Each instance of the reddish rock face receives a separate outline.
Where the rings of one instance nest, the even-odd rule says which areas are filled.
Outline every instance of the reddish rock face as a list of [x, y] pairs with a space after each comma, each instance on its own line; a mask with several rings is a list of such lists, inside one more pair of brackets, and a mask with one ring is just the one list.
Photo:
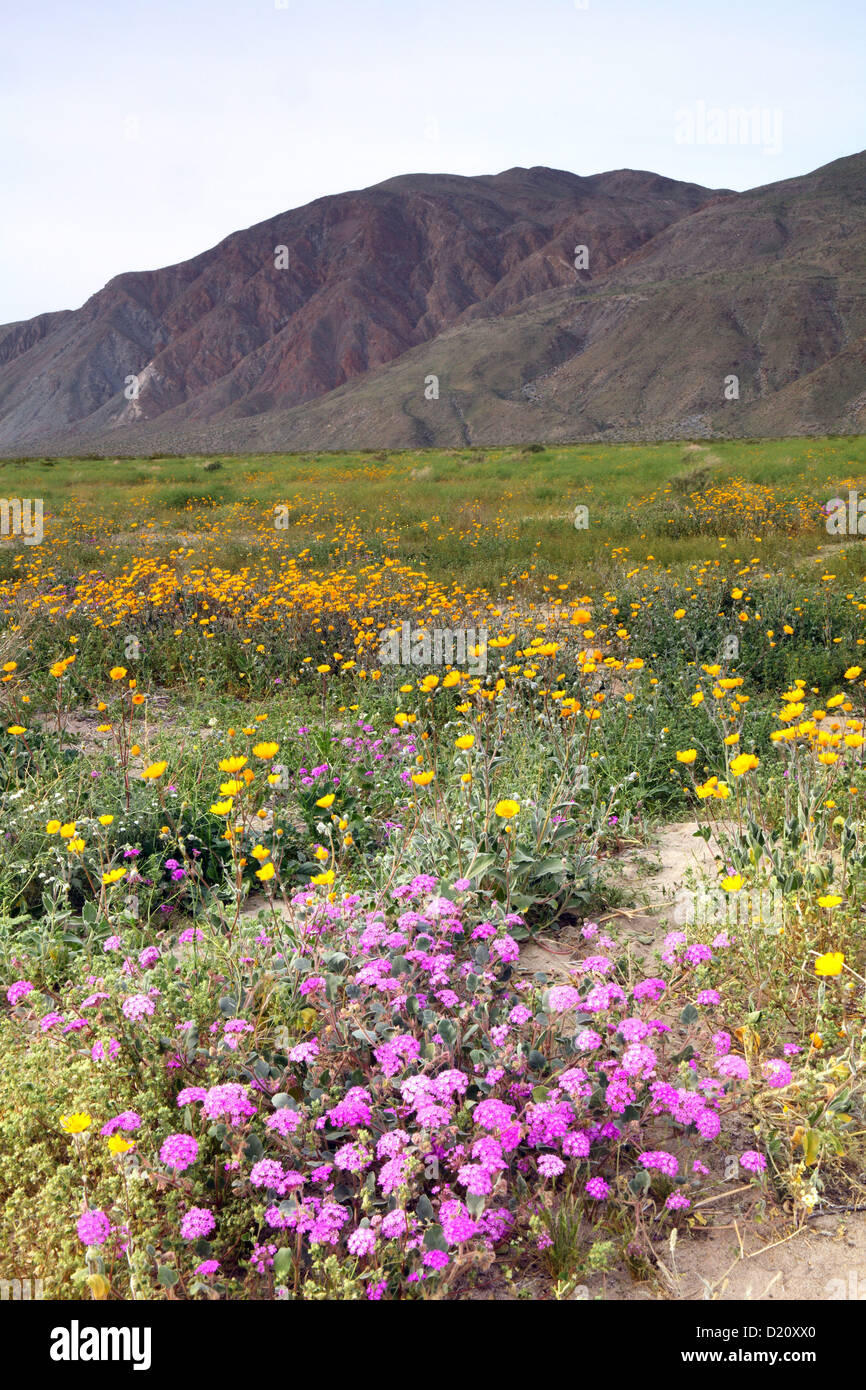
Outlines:
[[[627, 170], [587, 178], [536, 167], [476, 178], [411, 174], [359, 192], [324, 198], [231, 236], [204, 255], [160, 271], [119, 275], [75, 312], [64, 311], [0, 329], [0, 443], [15, 448], [70, 429], [93, 433], [171, 413], [178, 422], [255, 414], [308, 402], [436, 337], [443, 329], [478, 317], [504, 314], [539, 292], [590, 281], [715, 195], [704, 188]], [[589, 271], [574, 271], [577, 245], [589, 247]]]
[[[860, 433], [866, 426], [866, 155], [860, 153], [800, 177], [736, 195], [624, 169], [587, 178], [545, 168], [513, 169], [494, 176], [413, 175], [312, 203], [232, 236], [197, 258], [161, 271], [120, 275], [80, 308], [0, 328], [0, 452], [123, 454], [520, 443], [537, 440], [695, 437], [716, 434]], [[423, 394], [428, 372], [442, 379], [435, 402]], [[735, 405], [722, 392], [730, 380], [738, 382]]]

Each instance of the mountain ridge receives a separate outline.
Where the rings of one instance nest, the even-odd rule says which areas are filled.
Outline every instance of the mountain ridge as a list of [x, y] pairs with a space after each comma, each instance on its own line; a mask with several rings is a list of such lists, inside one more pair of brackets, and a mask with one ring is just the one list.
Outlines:
[[[117, 275], [80, 306], [0, 327], [0, 452], [154, 452], [526, 442], [538, 438], [666, 437], [673, 434], [858, 432], [866, 424], [866, 155], [861, 152], [806, 174], [740, 193], [679, 182], [648, 171], [622, 169], [586, 176], [535, 166], [486, 175], [411, 174], [312, 202], [230, 235], [198, 256], [165, 269]], [[740, 398], [725, 401], [724, 381], [736, 375]], [[576, 247], [588, 247], [588, 269], [574, 269]], [[439, 398], [427, 400], [425, 381], [439, 377]]]

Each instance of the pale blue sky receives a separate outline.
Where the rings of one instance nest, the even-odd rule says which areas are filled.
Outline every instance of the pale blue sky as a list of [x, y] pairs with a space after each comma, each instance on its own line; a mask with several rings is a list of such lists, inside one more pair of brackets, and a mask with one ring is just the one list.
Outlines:
[[[0, 323], [80, 304], [117, 272], [161, 266], [193, 256], [232, 231], [313, 199], [409, 172], [493, 173], [516, 165], [547, 165], [585, 174], [621, 167], [642, 168], [716, 187], [747, 188], [795, 175], [866, 147], [866, 2], [856, 0], [586, 0], [501, 0], [284, 0], [208, 0], [0, 0], [0, 189]], [[707, 111], [760, 107], [766, 124], [762, 136], [712, 144], [701, 135], [700, 102]]]

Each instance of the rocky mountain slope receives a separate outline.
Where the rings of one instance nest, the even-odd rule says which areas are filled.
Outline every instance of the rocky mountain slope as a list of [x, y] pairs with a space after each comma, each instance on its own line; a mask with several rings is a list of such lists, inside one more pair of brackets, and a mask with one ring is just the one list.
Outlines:
[[230, 451], [502, 443], [549, 439], [851, 432], [866, 430], [866, 153], [789, 180], [735, 195], [625, 169], [588, 178], [544, 168], [516, 169], [484, 178], [416, 174], [310, 204], [233, 235], [201, 256], [161, 271], [120, 275], [79, 308], [0, 328], [0, 450], [4, 453]]

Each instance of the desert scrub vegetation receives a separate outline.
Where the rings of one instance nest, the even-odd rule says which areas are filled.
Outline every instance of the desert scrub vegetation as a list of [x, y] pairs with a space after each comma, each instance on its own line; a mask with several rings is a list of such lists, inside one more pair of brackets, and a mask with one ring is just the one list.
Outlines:
[[[46, 499], [42, 544], [6, 543], [0, 575], [0, 794], [3, 818], [0, 864], [0, 1239], [10, 1278], [39, 1274], [52, 1298], [448, 1299], [533, 1277], [558, 1298], [595, 1271], [620, 1267], [650, 1279], [660, 1243], [700, 1226], [702, 1206], [736, 1173], [757, 1217], [784, 1202], [800, 1222], [827, 1204], [857, 1201], [864, 1171], [864, 636], [866, 550], [827, 534], [826, 501], [866, 479], [862, 439], [695, 446], [547, 449], [282, 459], [5, 462], [3, 489]], [[714, 871], [678, 894], [675, 923], [644, 948], [606, 925], [608, 905], [623, 898], [622, 854], [667, 818], [691, 819], [710, 847]], [[556, 969], [526, 970], [521, 957], [542, 934], [571, 942]]]

